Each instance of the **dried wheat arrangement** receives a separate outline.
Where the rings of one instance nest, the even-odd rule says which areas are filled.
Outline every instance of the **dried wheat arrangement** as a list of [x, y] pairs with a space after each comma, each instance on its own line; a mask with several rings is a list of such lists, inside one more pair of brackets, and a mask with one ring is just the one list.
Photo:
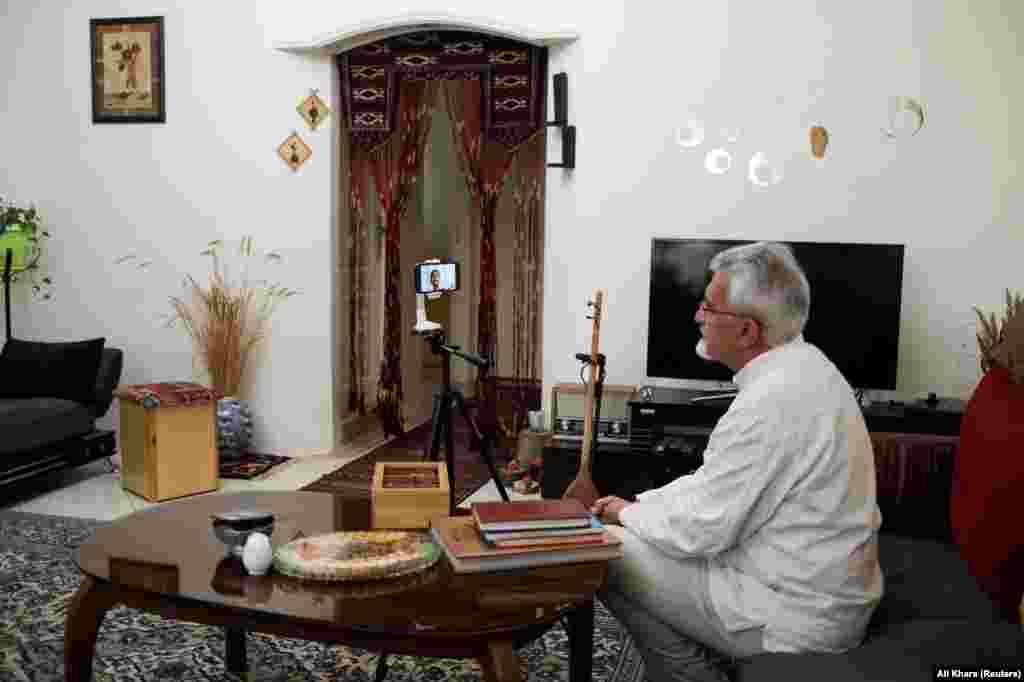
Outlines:
[[[223, 242], [213, 240], [201, 254], [212, 258], [212, 268], [207, 286], [203, 286], [190, 275], [184, 281], [185, 295], [170, 298], [173, 312], [168, 321], [172, 325], [179, 322], [185, 327], [209, 374], [211, 387], [222, 396], [238, 396], [252, 350], [265, 338], [270, 317], [278, 304], [300, 292], [261, 280], [251, 280], [248, 275], [248, 267], [244, 267], [237, 282], [233, 280], [220, 256]], [[248, 261], [257, 256], [251, 236], [241, 240], [239, 254]], [[263, 255], [266, 261], [279, 262], [281, 257], [272, 251]]]
[[1012, 294], [1008, 288], [1006, 294], [1006, 310], [1001, 320], [992, 312], [987, 318], [983, 311], [976, 307], [974, 309], [980, 321], [980, 330], [977, 335], [980, 354], [981, 369], [984, 373], [995, 367], [1003, 367], [1009, 372], [1011, 380], [1015, 383], [1024, 383], [1024, 298], [1020, 293]]

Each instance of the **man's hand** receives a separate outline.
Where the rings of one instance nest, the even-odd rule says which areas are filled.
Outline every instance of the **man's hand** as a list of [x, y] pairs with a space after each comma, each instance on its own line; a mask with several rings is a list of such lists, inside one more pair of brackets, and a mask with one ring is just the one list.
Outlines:
[[619, 513], [624, 509], [634, 503], [615, 496], [607, 496], [598, 499], [591, 508], [591, 512], [603, 522], [613, 524], [620, 524]]

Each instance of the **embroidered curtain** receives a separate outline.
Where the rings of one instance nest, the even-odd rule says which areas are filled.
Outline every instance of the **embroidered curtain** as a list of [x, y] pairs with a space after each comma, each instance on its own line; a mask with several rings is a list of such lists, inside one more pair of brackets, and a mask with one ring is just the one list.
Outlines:
[[422, 170], [423, 150], [430, 129], [432, 104], [436, 98], [437, 81], [406, 81], [400, 87], [398, 112], [400, 124], [395, 134], [370, 155], [369, 165], [374, 181], [385, 236], [385, 265], [384, 338], [377, 408], [386, 435], [400, 435], [404, 433], [404, 422], [401, 403], [403, 398], [401, 371], [401, 287], [406, 278], [402, 276], [400, 258], [400, 228], [412, 187]]
[[512, 197], [515, 209], [514, 222], [514, 285], [512, 310], [514, 335], [512, 340], [514, 360], [514, 378], [519, 382], [526, 380], [539, 380], [540, 304], [542, 300], [543, 275], [542, 230], [543, 193], [545, 170], [543, 131], [539, 132], [523, 145], [518, 155], [512, 187]]
[[478, 313], [478, 353], [495, 360], [497, 330], [496, 317], [496, 264], [494, 238], [496, 210], [510, 166], [516, 155], [517, 147], [512, 148], [486, 139], [483, 135], [482, 118], [482, 90], [479, 82], [465, 80], [461, 81], [444, 81], [442, 86], [449, 114], [452, 139], [457, 151], [456, 157], [475, 208], [480, 227], [480, 283]]
[[349, 369], [350, 375], [349, 410], [358, 414], [366, 414], [366, 388], [367, 370], [366, 355], [368, 351], [368, 328], [366, 297], [368, 268], [365, 244], [368, 231], [367, 210], [367, 196], [370, 165], [362, 150], [350, 149], [349, 158], [350, 187], [349, 196], [349, 234], [348, 238], [349, 256], [349, 314], [350, 336]]

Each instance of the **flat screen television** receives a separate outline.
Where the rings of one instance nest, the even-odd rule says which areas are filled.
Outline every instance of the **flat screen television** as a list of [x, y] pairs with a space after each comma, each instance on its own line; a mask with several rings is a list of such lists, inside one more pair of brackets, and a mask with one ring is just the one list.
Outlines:
[[[839, 369], [854, 389], [896, 389], [904, 246], [897, 244], [874, 244], [787, 242], [808, 277], [811, 290], [811, 308], [803, 338], [819, 347]], [[700, 335], [694, 316], [711, 276], [707, 265], [717, 252], [751, 241], [654, 238], [652, 246], [646, 369], [648, 377], [692, 380], [729, 381], [734, 373], [722, 364], [702, 360], [694, 351]]]

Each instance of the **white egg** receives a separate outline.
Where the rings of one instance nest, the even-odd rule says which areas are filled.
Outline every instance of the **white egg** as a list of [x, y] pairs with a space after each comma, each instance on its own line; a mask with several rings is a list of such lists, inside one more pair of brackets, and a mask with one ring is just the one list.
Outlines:
[[272, 562], [273, 554], [270, 540], [266, 534], [255, 532], [250, 534], [245, 544], [242, 555], [242, 560], [245, 567], [251, 575], [265, 575]]

